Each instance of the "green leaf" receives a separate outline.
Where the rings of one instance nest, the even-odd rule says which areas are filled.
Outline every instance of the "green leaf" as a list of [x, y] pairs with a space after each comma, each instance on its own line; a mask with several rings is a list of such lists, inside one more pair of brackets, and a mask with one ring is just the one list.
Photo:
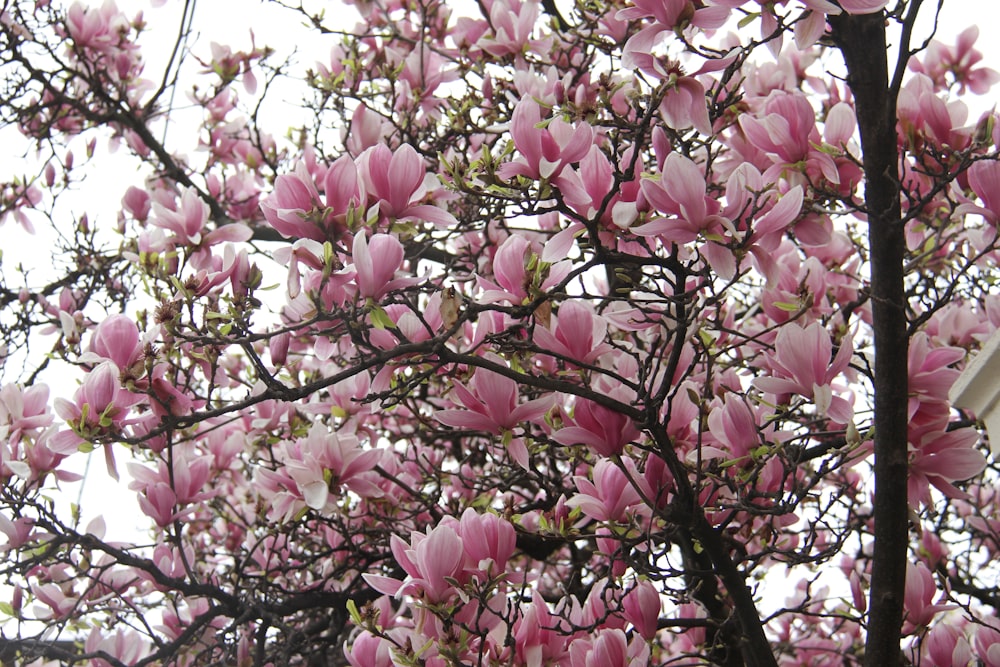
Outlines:
[[781, 310], [788, 312], [796, 312], [800, 309], [800, 305], [798, 304], [787, 302], [775, 302], [773, 305]]
[[353, 599], [349, 599], [346, 603], [347, 610], [352, 621], [357, 627], [364, 627], [364, 625], [362, 617], [356, 603]]
[[395, 324], [384, 310], [379, 306], [374, 306], [370, 314], [371, 324], [380, 330], [395, 328]]
[[707, 349], [712, 348], [714, 343], [715, 338], [710, 332], [704, 329], [699, 329], [697, 333], [703, 345]]

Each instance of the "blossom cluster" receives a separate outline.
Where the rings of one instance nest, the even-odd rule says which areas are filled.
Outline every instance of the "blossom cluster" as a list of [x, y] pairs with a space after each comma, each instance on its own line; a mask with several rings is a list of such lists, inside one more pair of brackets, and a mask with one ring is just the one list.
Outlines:
[[[107, 1], [100, 7], [18, 3], [0, 15], [6, 54], [48, 49], [53, 69], [26, 68], [21, 92], [6, 99], [24, 135], [44, 144], [101, 136], [135, 156], [146, 179], [123, 188], [111, 250], [84, 220], [73, 230], [79, 261], [61, 281], [37, 289], [0, 287], [0, 315], [7, 313], [80, 379], [77, 387], [46, 385], [44, 372], [0, 385], [0, 570], [10, 593], [0, 606], [33, 663], [300, 665], [333, 653], [355, 667], [465, 664], [542, 666], [752, 663], [797, 666], [860, 664], [872, 572], [872, 462], [874, 371], [872, 273], [857, 113], [851, 89], [824, 71], [835, 17], [873, 15], [902, 21], [885, 0], [754, 2], [735, 0], [581, 3], [559, 18], [533, 0], [483, 0], [478, 16], [458, 16], [441, 1], [352, 3], [361, 22], [305, 75], [312, 124], [286, 141], [266, 132], [255, 113], [285, 71], [268, 47], [192, 46], [202, 67], [188, 97], [201, 117], [194, 158], [160, 140], [166, 97], [146, 76], [139, 38], [147, 24]], [[901, 637], [914, 663], [1000, 665], [1000, 626], [990, 620], [997, 593], [987, 565], [1000, 543], [1000, 500], [975, 416], [952, 408], [947, 393], [969, 358], [1000, 324], [1000, 297], [990, 291], [1000, 246], [1000, 129], [992, 112], [972, 123], [955, 91], [985, 93], [1000, 75], [981, 65], [973, 28], [953, 46], [935, 42], [914, 58], [899, 91], [897, 128], [909, 330], [906, 440], [911, 530]], [[79, 478], [72, 464], [99, 449], [112, 476], [133, 493], [149, 539], [128, 542], [106, 539], [106, 525], [62, 516], [51, 496]], [[11, 213], [24, 227], [77, 178], [72, 159], [50, 157], [48, 177], [3, 185], [0, 224]], [[80, 641], [68, 657], [45, 645], [53, 627]], [[327, 34], [336, 30], [301, 8], [308, 24]]]

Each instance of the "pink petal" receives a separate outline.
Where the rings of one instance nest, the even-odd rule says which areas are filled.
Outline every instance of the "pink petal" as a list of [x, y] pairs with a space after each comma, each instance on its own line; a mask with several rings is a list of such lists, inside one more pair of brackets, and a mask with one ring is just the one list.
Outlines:
[[963, 449], [948, 449], [925, 457], [921, 462], [921, 468], [930, 476], [939, 476], [951, 481], [960, 481], [972, 478], [980, 474], [986, 466], [986, 458], [979, 450], [975, 449], [961, 448]]
[[380, 575], [370, 574], [362, 574], [363, 578], [370, 587], [383, 594], [393, 596], [397, 593], [402, 585], [402, 581], [392, 578]]
[[798, 217], [802, 208], [803, 196], [802, 187], [797, 185], [782, 196], [772, 208], [754, 224], [754, 230], [761, 235], [782, 231]]
[[477, 413], [465, 410], [438, 410], [433, 417], [443, 424], [455, 428], [486, 431], [494, 434], [498, 433], [501, 429], [500, 425], [488, 417]]
[[389, 195], [388, 199], [398, 212], [406, 208], [412, 196], [422, 184], [426, 171], [423, 161], [414, 148], [408, 144], [403, 144], [395, 152], [391, 160], [388, 173]]
[[856, 128], [856, 119], [854, 110], [847, 103], [839, 102], [832, 107], [827, 115], [825, 123], [824, 136], [827, 142], [834, 146], [839, 147], [848, 143], [853, 136]]
[[556, 397], [555, 393], [536, 399], [531, 400], [517, 406], [510, 414], [510, 423], [515, 424], [526, 421], [540, 423], [545, 415], [552, 407], [555, 402]]

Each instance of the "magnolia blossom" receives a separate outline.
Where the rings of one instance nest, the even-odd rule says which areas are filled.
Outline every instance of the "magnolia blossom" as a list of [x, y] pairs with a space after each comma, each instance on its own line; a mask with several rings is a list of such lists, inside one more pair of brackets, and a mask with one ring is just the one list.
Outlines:
[[[180, 206], [173, 202], [166, 203], [152, 202], [150, 223], [174, 233], [168, 240], [179, 245], [199, 246], [204, 249], [225, 242], [239, 242], [248, 240], [252, 235], [251, 229], [242, 224], [236, 223], [219, 226], [206, 232], [209, 212], [209, 207], [195, 190], [188, 188], [182, 190]], [[196, 268], [203, 268], [205, 259], [202, 259]], [[204, 253], [200, 253], [198, 257], [209, 257]]]
[[606, 629], [599, 633], [596, 640], [574, 642], [570, 647], [571, 667], [589, 667], [593, 665], [603, 665], [609, 667], [628, 667], [635, 664], [646, 664], [649, 659], [650, 648], [641, 637], [634, 637], [630, 643], [625, 633], [620, 629]]
[[414, 533], [409, 544], [394, 535], [391, 540], [391, 548], [396, 561], [408, 575], [407, 579], [403, 582], [387, 577], [365, 574], [365, 580], [375, 589], [386, 594], [400, 596], [406, 594], [420, 595], [431, 602], [442, 602], [456, 593], [454, 585], [447, 580], [454, 579], [459, 572], [464, 559], [463, 543], [455, 529], [447, 525], [440, 525], [423, 533]]
[[570, 301], [563, 304], [556, 315], [552, 317], [552, 330], [540, 327], [536, 329], [536, 341], [541, 348], [559, 354], [565, 359], [588, 364], [595, 363], [601, 356], [610, 352], [611, 348], [604, 340], [607, 330], [607, 321], [582, 304]]
[[970, 187], [982, 202], [982, 206], [969, 203], [961, 204], [956, 210], [956, 214], [978, 213], [992, 225], [996, 228], [1000, 222], [1000, 163], [993, 160], [986, 160], [973, 163], [968, 170], [968, 179]]
[[949, 497], [962, 497], [966, 495], [953, 484], [980, 475], [987, 463], [985, 455], [975, 447], [980, 437], [978, 432], [970, 428], [963, 428], [950, 431], [943, 430], [944, 423], [940, 421], [924, 425], [911, 420], [909, 438], [911, 457], [909, 473], [907, 480], [910, 504], [914, 506], [920, 504], [931, 505], [930, 486], [934, 487]]
[[652, 640], [657, 634], [659, 617], [661, 609], [661, 603], [659, 594], [653, 584], [647, 580], [642, 580], [628, 592], [623, 599], [623, 606], [626, 619], [636, 628], [641, 636], [648, 640]]
[[315, 184], [304, 163], [300, 163], [292, 174], [281, 175], [276, 179], [274, 194], [261, 202], [261, 209], [268, 223], [281, 234], [289, 238], [303, 237], [321, 242], [331, 235], [335, 237], [343, 231], [334, 214], [328, 216]]
[[934, 665], [941, 667], [967, 667], [972, 659], [973, 655], [971, 646], [966, 636], [962, 630], [949, 622], [943, 622], [932, 625], [923, 643], [923, 647]]
[[594, 142], [594, 131], [587, 123], [581, 122], [573, 126], [557, 116], [540, 128], [542, 119], [541, 106], [531, 98], [523, 98], [518, 102], [511, 119], [510, 133], [520, 156], [512, 162], [506, 163], [497, 171], [505, 179], [521, 176], [536, 180], [542, 179], [558, 181], [559, 175], [566, 166], [583, 158], [590, 150]]
[[487, 303], [506, 300], [513, 304], [522, 304], [531, 300], [534, 286], [540, 291], [548, 290], [559, 284], [572, 268], [568, 261], [558, 261], [548, 268], [546, 276], [538, 280], [537, 269], [534, 275], [528, 272], [527, 266], [532, 263], [534, 255], [529, 241], [523, 235], [515, 234], [506, 238], [495, 253], [492, 264], [494, 282], [480, 275], [477, 282], [484, 290], [478, 300]]
[[355, 280], [360, 295], [377, 301], [388, 292], [414, 283], [416, 279], [406, 278], [395, 279], [395, 275], [403, 261], [404, 251], [402, 244], [393, 236], [386, 234], [376, 234], [369, 240], [362, 230], [354, 237], [353, 250]]
[[413, 220], [445, 227], [457, 224], [455, 217], [438, 206], [419, 203], [428, 195], [427, 178], [427, 166], [413, 147], [405, 143], [393, 152], [384, 144], [377, 144], [360, 155], [357, 160], [358, 174], [370, 201], [375, 205], [381, 219]]
[[[572, 418], [567, 421], [570, 425], [560, 429], [552, 435], [553, 439], [563, 445], [571, 445], [582, 444], [588, 446], [601, 456], [613, 456], [622, 452], [626, 444], [636, 439], [639, 435], [639, 430], [628, 416], [588, 399], [580, 398], [575, 401]], [[619, 386], [608, 391], [608, 397], [627, 403], [630, 393], [627, 388]]]
[[631, 460], [626, 459], [623, 470], [610, 460], [601, 458], [593, 467], [593, 481], [578, 476], [574, 480], [579, 493], [568, 500], [567, 507], [579, 507], [584, 514], [598, 521], [624, 521], [629, 510], [637, 507], [642, 513], [649, 508], [643, 504], [652, 494], [644, 484], [645, 480], [640, 476]]
[[954, 47], [948, 46], [938, 40], [932, 40], [924, 52], [909, 61], [909, 69], [926, 74], [938, 88], [946, 88], [954, 83], [958, 88], [958, 95], [964, 95], [967, 89], [977, 95], [985, 94], [993, 84], [1000, 82], [1000, 73], [991, 68], [975, 66], [983, 61], [983, 54], [973, 47], [981, 32], [978, 25], [972, 25], [959, 33]]
[[854, 412], [850, 404], [844, 397], [833, 395], [831, 383], [844, 372], [850, 362], [853, 351], [852, 339], [848, 336], [841, 340], [836, 356], [832, 356], [832, 342], [828, 333], [817, 321], [805, 327], [791, 325], [781, 328], [775, 340], [774, 352], [768, 359], [771, 376], [755, 378], [754, 385], [760, 390], [774, 394], [796, 394], [813, 399], [819, 413], [842, 423], [849, 422]]
[[505, 430], [511, 430], [524, 421], [538, 421], [551, 407], [554, 401], [554, 395], [548, 395], [522, 403], [518, 399], [517, 385], [514, 380], [491, 370], [481, 368], [476, 370], [468, 387], [457, 381], [453, 383], [454, 395], [465, 409], [448, 409], [439, 411], [434, 415], [437, 420], [452, 427], [476, 429], [498, 434]]

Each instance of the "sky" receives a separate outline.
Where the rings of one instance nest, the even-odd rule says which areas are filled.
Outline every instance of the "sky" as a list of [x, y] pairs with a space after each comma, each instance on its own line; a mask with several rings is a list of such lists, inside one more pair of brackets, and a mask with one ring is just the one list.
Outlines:
[[[252, 30], [258, 45], [269, 44], [285, 50], [289, 44], [295, 46], [296, 71], [302, 72], [317, 61], [326, 61], [336, 37], [318, 36], [304, 28], [300, 19], [289, 18], [289, 12], [273, 5], [252, 0], [197, 2], [194, 20], [194, 36], [187, 46], [205, 58], [213, 41], [229, 45], [235, 50], [250, 50]], [[135, 507], [135, 515], [108, 522], [110, 539], [129, 539], [148, 522], [138, 511], [134, 492], [127, 489], [127, 478], [117, 483], [107, 477], [100, 453], [92, 458], [85, 486], [84, 522], [110, 507]], [[183, 2], [171, 0], [161, 7], [151, 9], [145, 0], [119, 0], [117, 5], [128, 14], [143, 8], [150, 27], [144, 46], [148, 76], [155, 77], [163, 68], [179, 24]], [[938, 38], [949, 44], [961, 30], [977, 24], [985, 31], [1000, 19], [1000, 4], [990, 0], [948, 0], [939, 20]], [[100, 178], [91, 178], [77, 193], [83, 203], [103, 199], [113, 204], [111, 212], [93, 214], [92, 218], [113, 222], [121, 192], [120, 178], [103, 172]], [[301, 94], [301, 88], [289, 83], [288, 88], [275, 90], [274, 101], [263, 107], [262, 124], [278, 133], [294, 119], [294, 104]], [[6, 263], [41, 255], [30, 250], [46, 243], [43, 226], [39, 224], [39, 236], [28, 236], [10, 220], [2, 230]], [[986, 63], [1000, 71], [1000, 41], [991, 35], [980, 40], [977, 46], [984, 54]], [[119, 157], [104, 155], [101, 164], [111, 163], [111, 173], [118, 169], [124, 178], [135, 178], [134, 168]], [[915, 33], [915, 43], [929, 35], [934, 1], [925, 0], [924, 19]], [[993, 99], [969, 98], [970, 122], [994, 105]], [[184, 134], [186, 100], [175, 100], [180, 110], [167, 132]], [[354, 8], [339, 9], [334, 2], [325, 2], [329, 17], [340, 13], [351, 26], [356, 16]], [[203, 67], [194, 59], [187, 58], [182, 65], [184, 74], [194, 74]], [[81, 486], [69, 484], [65, 490], [69, 501], [77, 502]], [[105, 189], [101, 183], [111, 183], [107, 196], [94, 197]], [[72, 394], [73, 384], [62, 382], [65, 394]], [[119, 455], [119, 467], [124, 474], [124, 457]], [[462, 0], [466, 7], [474, 7], [470, 0]], [[99, 502], [90, 495], [99, 490]], [[237, 4], [241, 11], [232, 11]]]

